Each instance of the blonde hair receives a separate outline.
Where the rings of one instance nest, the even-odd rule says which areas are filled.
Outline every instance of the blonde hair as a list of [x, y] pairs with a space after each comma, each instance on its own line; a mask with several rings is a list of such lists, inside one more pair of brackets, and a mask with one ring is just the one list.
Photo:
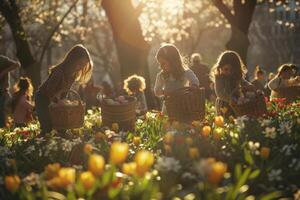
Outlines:
[[139, 76], [135, 74], [131, 76], [124, 80], [124, 87], [123, 87], [129, 95], [133, 94], [135, 92], [133, 91], [138, 91], [142, 92], [144, 91], [146, 87], [145, 78], [141, 77], [143, 76]]
[[[51, 68], [51, 71], [56, 68], [60, 68], [63, 72], [66, 78], [69, 79], [74, 79], [72, 80], [77, 81], [81, 84], [84, 84], [88, 82], [91, 77], [93, 68], [93, 63], [91, 59], [90, 55], [88, 51], [83, 45], [79, 44], [77, 44], [71, 48], [60, 63]], [[78, 68], [78, 67], [78, 62], [80, 66], [80, 68]]]

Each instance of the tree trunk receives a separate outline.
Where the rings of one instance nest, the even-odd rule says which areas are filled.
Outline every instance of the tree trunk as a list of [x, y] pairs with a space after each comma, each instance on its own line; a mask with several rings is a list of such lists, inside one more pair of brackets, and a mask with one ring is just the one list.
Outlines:
[[131, 0], [103, 0], [102, 5], [105, 11], [111, 25], [118, 54], [118, 56], [121, 68], [121, 77], [123, 80], [129, 76], [135, 74], [141, 75], [145, 77], [147, 86], [145, 93], [147, 99], [148, 107], [150, 108], [154, 108], [154, 102], [153, 93], [151, 89], [150, 75], [148, 66], [147, 57], [149, 52], [150, 46], [144, 39], [140, 25], [138, 20], [138, 16], [132, 4]]
[[247, 35], [239, 30], [239, 29], [233, 26], [231, 28], [232, 33], [230, 38], [226, 45], [226, 47], [228, 50], [232, 50], [238, 52], [242, 60], [246, 63], [248, 50], [250, 43]]
[[16, 48], [16, 55], [20, 62], [28, 77], [31, 78], [34, 87], [36, 88], [39, 86], [40, 82], [40, 67], [41, 67], [35, 60], [30, 49], [30, 47], [28, 39], [24, 29], [23, 26], [21, 19], [19, 15], [19, 10], [18, 6], [15, 1], [8, 1], [0, 0], [0, 11], [3, 17], [4, 17], [10, 28], [15, 42]]
[[255, 8], [257, 4], [257, 0], [244, 0], [242, 3], [242, 0], [234, 0], [233, 3], [233, 15], [232, 13], [228, 6], [222, 1], [224, 0], [215, 0], [214, 2], [219, 11], [221, 12], [228, 21], [231, 26], [231, 30], [232, 32], [231, 37], [226, 46], [227, 49], [235, 51], [239, 53], [244, 63], [246, 63], [248, 50], [250, 44], [248, 36], [249, 28], [251, 24], [252, 18]]

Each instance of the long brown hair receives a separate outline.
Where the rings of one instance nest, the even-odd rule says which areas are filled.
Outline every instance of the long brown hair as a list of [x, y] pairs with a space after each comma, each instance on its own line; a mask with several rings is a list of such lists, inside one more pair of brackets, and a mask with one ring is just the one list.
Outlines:
[[20, 77], [20, 78], [17, 84], [16, 85], [17, 90], [14, 94], [12, 100], [12, 105], [11, 103], [13, 113], [16, 107], [19, 102], [19, 101], [23, 95], [26, 95], [27, 99], [31, 101], [31, 98], [33, 94], [33, 87], [30, 79], [26, 77]]
[[[93, 63], [91, 59], [90, 55], [88, 51], [83, 45], [79, 44], [77, 44], [71, 48], [60, 63], [54, 66], [51, 70], [53, 70], [56, 68], [60, 68], [63, 72], [66, 78], [66, 79], [71, 80], [77, 81], [82, 84], [84, 84], [88, 82], [91, 77], [93, 68]], [[78, 68], [77, 64], [81, 66]]]
[[168, 61], [170, 65], [171, 69], [171, 70], [170, 74], [168, 74], [164, 73], [164, 78], [170, 77], [168, 76], [171, 75], [177, 80], [180, 80], [182, 77], [184, 73], [186, 68], [183, 61], [182, 57], [179, 51], [175, 45], [171, 44], [163, 44], [159, 49], [156, 55], [156, 59], [161, 58], [162, 58]]
[[219, 57], [216, 64], [215, 64], [211, 70], [211, 77], [213, 82], [215, 82], [215, 76], [220, 75], [220, 70], [223, 66], [228, 65], [232, 66], [231, 67], [231, 74], [229, 78], [228, 76], [229, 79], [234, 85], [239, 83], [241, 80], [241, 79], [245, 78], [247, 71], [245, 66], [241, 59], [241, 58], [237, 52], [233, 51], [224, 51]]

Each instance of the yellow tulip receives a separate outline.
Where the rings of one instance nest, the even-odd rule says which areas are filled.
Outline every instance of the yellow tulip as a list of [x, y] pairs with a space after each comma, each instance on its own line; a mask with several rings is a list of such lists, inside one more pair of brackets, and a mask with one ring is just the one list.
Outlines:
[[201, 135], [204, 137], [208, 137], [211, 131], [211, 127], [209, 126], [204, 126], [202, 129]]
[[48, 164], [45, 168], [45, 175], [47, 180], [49, 180], [57, 176], [59, 171], [61, 167], [59, 163], [56, 163], [52, 164]]
[[117, 132], [119, 131], [119, 124], [117, 123], [112, 123], [112, 125], [111, 130]]
[[198, 148], [194, 147], [190, 147], [192, 148], [189, 148], [189, 156], [191, 159], [195, 159], [199, 158], [199, 153]]
[[131, 162], [129, 163], [124, 163], [122, 167], [122, 172], [125, 174], [130, 175], [134, 175], [136, 171], [136, 168], [137, 166], [135, 162]]
[[268, 159], [268, 158], [270, 154], [270, 148], [266, 147], [262, 147], [260, 151], [260, 154], [262, 158], [267, 159]]
[[133, 138], [133, 142], [135, 146], [139, 146], [141, 142], [141, 138], [136, 136]]
[[219, 127], [223, 127], [224, 125], [224, 118], [221, 116], [216, 116], [214, 120], [215, 125]]
[[103, 157], [100, 155], [93, 154], [89, 157], [88, 166], [89, 171], [93, 173], [93, 175], [98, 177], [101, 176], [104, 170], [105, 165], [105, 161]]
[[96, 181], [95, 177], [94, 176], [90, 171], [87, 171], [80, 174], [80, 180], [85, 189], [88, 190], [92, 188]]
[[69, 185], [73, 184], [75, 181], [75, 169], [73, 168], [67, 167], [69, 168], [61, 168], [59, 171], [58, 176], [60, 179], [63, 187], [67, 187]]
[[129, 150], [129, 145], [127, 143], [115, 142], [111, 145], [110, 154], [110, 161], [114, 164], [120, 164], [124, 162], [127, 158]]
[[186, 140], [186, 142], [190, 147], [193, 143], [193, 139], [191, 137], [187, 137]]
[[221, 162], [214, 162], [211, 167], [211, 170], [208, 176], [208, 181], [212, 184], [218, 184], [224, 176], [225, 172], [226, 174], [227, 169], [227, 165], [225, 163]]
[[18, 190], [20, 183], [21, 182], [19, 177], [15, 175], [13, 176], [6, 176], [5, 179], [5, 185], [6, 189], [10, 191], [11, 192], [16, 192], [14, 191]]
[[213, 137], [215, 140], [220, 140], [223, 132], [223, 129], [221, 128], [217, 128], [214, 130]]
[[138, 175], [143, 176], [149, 169], [153, 164], [154, 162], [154, 155], [150, 152], [146, 150], [141, 150], [135, 155], [135, 159], [134, 160], [136, 164], [136, 170]]
[[93, 147], [91, 144], [85, 144], [84, 149], [84, 153], [88, 155], [92, 153]]

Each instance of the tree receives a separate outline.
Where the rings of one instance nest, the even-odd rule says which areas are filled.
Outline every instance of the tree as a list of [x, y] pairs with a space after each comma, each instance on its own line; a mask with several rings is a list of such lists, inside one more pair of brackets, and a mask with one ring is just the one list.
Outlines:
[[228, 6], [223, 0], [214, 0], [214, 3], [217, 8], [224, 16], [227, 20], [231, 27], [231, 37], [226, 45], [226, 49], [233, 50], [239, 53], [243, 61], [246, 63], [247, 57], [248, 48], [250, 44], [248, 37], [249, 28], [251, 23], [254, 11], [257, 4], [257, 0], [233, 0], [232, 7], [232, 11]]
[[31, 51], [27, 35], [24, 29], [22, 21], [19, 13], [20, 13], [19, 7], [16, 2], [17, 1], [11, 0], [0, 0], [0, 12], [7, 22], [10, 28], [15, 42], [16, 48], [16, 54], [20, 62], [26, 73], [32, 80], [34, 86], [35, 86], [39, 85], [40, 81], [40, 67], [37, 63]]
[[153, 94], [150, 87], [151, 87], [150, 76], [148, 67], [147, 58], [150, 47], [143, 37], [142, 30], [139, 22], [138, 17], [139, 12], [133, 6], [131, 0], [103, 0], [102, 5], [105, 11], [111, 25], [115, 43], [117, 48], [118, 56], [121, 68], [121, 77], [124, 81], [128, 76], [135, 74], [141, 75], [145, 77], [147, 86], [145, 94], [146, 92], [147, 101], [149, 108], [154, 108]]

